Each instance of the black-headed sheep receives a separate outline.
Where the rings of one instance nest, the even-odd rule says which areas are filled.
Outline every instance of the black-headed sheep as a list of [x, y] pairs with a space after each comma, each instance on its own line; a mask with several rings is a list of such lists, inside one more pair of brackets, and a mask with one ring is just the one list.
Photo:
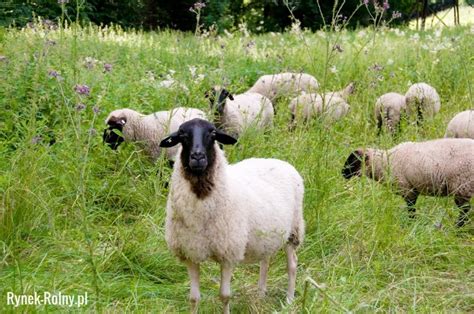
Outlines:
[[406, 142], [398, 145], [389, 150], [373, 149], [358, 149], [350, 154], [345, 163], [342, 173], [346, 179], [356, 176], [365, 175], [377, 181], [388, 181], [394, 185], [398, 194], [402, 195], [406, 202], [411, 216], [415, 213], [415, 204], [419, 195], [440, 196], [454, 196], [455, 202], [461, 211], [456, 226], [463, 226], [467, 220], [471, 197], [474, 195], [474, 139], [438, 139], [424, 142]]
[[161, 147], [171, 147], [181, 144], [172, 174], [167, 205], [165, 236], [169, 248], [187, 267], [191, 282], [190, 298], [192, 310], [196, 312], [200, 297], [199, 284], [199, 264], [212, 259], [221, 265], [220, 296], [224, 305], [224, 312], [229, 314], [230, 284], [233, 269], [237, 264], [260, 262], [259, 292], [266, 293], [266, 280], [270, 257], [284, 246], [287, 254], [289, 280], [287, 298], [291, 301], [294, 296], [297, 263], [296, 249], [304, 238], [303, 201], [304, 187], [302, 178], [292, 165], [280, 160], [251, 158], [229, 165], [217, 142], [224, 144], [234, 144], [236, 140], [218, 129], [212, 124], [202, 119], [194, 119], [181, 125], [178, 131], [161, 141]]

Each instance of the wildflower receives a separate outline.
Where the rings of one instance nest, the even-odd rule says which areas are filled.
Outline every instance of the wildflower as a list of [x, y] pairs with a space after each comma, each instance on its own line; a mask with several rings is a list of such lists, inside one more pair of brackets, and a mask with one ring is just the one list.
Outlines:
[[60, 76], [60, 75], [57, 71], [53, 70], [49, 70], [48, 72], [48, 76], [52, 78], [59, 78]]
[[42, 137], [41, 135], [37, 135], [35, 136], [31, 139], [31, 143], [35, 145], [41, 142], [42, 141]]
[[402, 17], [402, 13], [398, 11], [394, 11], [392, 14], [392, 19], [398, 19]]
[[195, 10], [200, 10], [204, 8], [205, 6], [206, 8], [206, 4], [203, 2], [197, 1], [199, 2], [194, 3], [193, 7], [194, 7]]
[[77, 112], [78, 111], [79, 112], [85, 109], [86, 107], [86, 105], [82, 103], [78, 103], [80, 104], [77, 104], [75, 108]]
[[363, 3], [363, 4], [367, 6], [369, 4], [369, 0], [364, 0]]
[[394, 62], [394, 60], [390, 58], [387, 60], [387, 65], [392, 65]]
[[104, 71], [107, 72], [111, 72], [113, 67], [112, 64], [106, 63], [104, 65]]
[[58, 0], [58, 4], [65, 4], [69, 2], [69, 0]]
[[90, 92], [90, 88], [86, 85], [76, 84], [74, 88], [75, 91], [80, 95], [82, 95], [89, 96]]
[[98, 61], [99, 60], [90, 57], [86, 57], [83, 63], [84, 67], [85, 67], [90, 70], [90, 69], [94, 68], [96, 64]]
[[196, 76], [196, 72], [197, 68], [194, 66], [190, 66], [188, 67], [192, 77], [195, 77]]
[[383, 70], [383, 66], [376, 64], [372, 65], [374, 66], [369, 67], [369, 69], [375, 71], [379, 71]]
[[385, 11], [389, 9], [390, 7], [388, 0], [385, 0], [383, 3], [383, 8]]
[[95, 115], [96, 114], [100, 113], [100, 109], [97, 105], [93, 107], [93, 111]]
[[338, 44], [335, 44], [333, 47], [333, 51], [338, 51], [336, 52], [342, 53], [344, 51], [342, 47]]
[[331, 73], [335, 73], [334, 74], [338, 72], [338, 71], [335, 65], [334, 65], [329, 69]]

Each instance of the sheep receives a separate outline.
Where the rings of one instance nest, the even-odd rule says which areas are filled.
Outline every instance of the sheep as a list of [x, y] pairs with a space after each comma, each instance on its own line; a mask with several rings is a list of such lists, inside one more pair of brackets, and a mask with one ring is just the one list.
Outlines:
[[253, 158], [229, 165], [223, 152], [217, 143], [226, 144], [236, 144], [236, 139], [218, 129], [210, 122], [200, 119], [194, 119], [181, 125], [178, 131], [171, 134], [160, 143], [161, 147], [172, 147], [181, 143], [172, 174], [166, 212], [165, 237], [168, 247], [187, 267], [191, 281], [190, 298], [192, 311], [196, 313], [200, 297], [199, 286], [199, 265], [204, 261], [213, 260], [221, 265], [221, 275], [220, 296], [224, 306], [224, 312], [229, 314], [230, 282], [233, 269], [237, 264], [260, 262], [259, 292], [264, 296], [266, 289], [266, 280], [270, 257], [285, 245], [287, 255], [288, 271], [288, 281], [287, 300], [291, 302], [294, 296], [297, 263], [296, 248], [302, 243], [304, 236], [303, 203], [304, 186], [302, 178], [292, 165], [280, 160]]
[[334, 92], [327, 92], [322, 96], [315, 93], [310, 93], [308, 94], [304, 93], [295, 98], [290, 101], [289, 107], [291, 114], [291, 121], [290, 125], [293, 125], [298, 120], [309, 121], [312, 117], [323, 114], [327, 116], [332, 120], [335, 121], [340, 119], [346, 115], [351, 108], [347, 102], [348, 97], [354, 92], [355, 88], [354, 82], [350, 84], [340, 91]]
[[445, 137], [463, 138], [469, 138], [474, 139], [474, 109], [459, 112], [449, 123], [446, 130]]
[[423, 121], [424, 117], [432, 117], [439, 112], [441, 104], [440, 102], [440, 98], [436, 90], [436, 89], [425, 83], [417, 83], [410, 86], [410, 87], [405, 95], [406, 99], [406, 103], [407, 113], [409, 117], [417, 116], [417, 122]]
[[319, 87], [318, 81], [312, 75], [304, 73], [278, 73], [280, 74], [266, 75], [261, 76], [256, 82], [247, 92], [253, 92], [261, 94], [265, 96], [273, 102], [283, 96], [288, 96], [301, 94], [303, 92], [315, 93]]
[[[176, 131], [181, 123], [197, 117], [203, 118], [207, 117], [203, 111], [192, 108], [178, 107], [168, 111], [160, 111], [148, 115], [144, 115], [136, 111], [127, 108], [115, 110], [110, 113], [105, 121], [108, 126], [104, 131], [103, 136], [103, 141], [115, 151], [121, 143], [125, 141], [130, 142], [138, 142], [148, 155], [151, 157], [152, 161], [156, 161], [160, 157], [161, 149], [159, 145], [160, 139], [168, 133]], [[178, 148], [173, 148], [166, 151], [168, 160], [173, 161]], [[114, 130], [120, 131], [124, 136], [116, 134]]]
[[377, 181], [388, 181], [396, 187], [396, 192], [402, 196], [407, 204], [410, 217], [414, 217], [416, 201], [419, 195], [438, 196], [454, 195], [455, 202], [461, 211], [456, 225], [461, 228], [468, 220], [468, 212], [470, 208], [470, 199], [474, 193], [474, 139], [448, 139], [432, 140], [424, 142], [406, 142], [398, 145], [387, 151], [378, 149], [357, 149], [350, 154], [345, 163], [342, 172], [343, 177], [347, 179], [352, 177], [365, 175]]
[[389, 132], [393, 134], [400, 129], [401, 116], [405, 113], [406, 109], [406, 99], [405, 95], [393, 92], [391, 92], [383, 95], [378, 98], [375, 105], [375, 116], [377, 123], [378, 132], [380, 133], [383, 125], [387, 125], [386, 126]]
[[206, 96], [210, 101], [211, 110], [215, 113], [215, 121], [216, 125], [235, 137], [239, 137], [248, 127], [253, 126], [262, 129], [268, 128], [273, 124], [274, 112], [273, 106], [270, 100], [261, 94], [248, 92], [241, 94], [233, 95], [226, 89], [216, 86], [208, 92], [207, 91]]

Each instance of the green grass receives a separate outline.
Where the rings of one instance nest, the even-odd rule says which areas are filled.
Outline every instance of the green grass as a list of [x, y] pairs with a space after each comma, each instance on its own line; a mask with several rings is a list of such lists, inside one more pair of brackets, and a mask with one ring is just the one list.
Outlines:
[[[8, 58], [0, 62], [0, 192], [0, 312], [15, 310], [5, 302], [8, 290], [21, 295], [47, 291], [73, 295], [88, 293], [89, 303], [82, 311], [186, 312], [189, 308], [187, 303], [189, 283], [185, 267], [169, 253], [164, 238], [164, 224], [167, 189], [164, 183], [171, 173], [163, 159], [153, 165], [131, 144], [122, 145], [116, 153], [102, 144], [101, 135], [107, 113], [116, 108], [127, 107], [147, 113], [179, 106], [207, 108], [204, 92], [217, 83], [236, 93], [244, 91], [262, 74], [286, 71], [303, 71], [316, 75], [324, 90], [336, 90], [355, 80], [358, 91], [350, 98], [351, 112], [345, 119], [329, 127], [322, 120], [288, 133], [289, 115], [286, 98], [280, 101], [274, 129], [267, 134], [249, 132], [233, 147], [225, 147], [231, 163], [250, 157], [274, 157], [289, 161], [300, 171], [305, 181], [305, 199], [304, 214], [307, 226], [306, 241], [300, 249], [296, 301], [290, 306], [285, 305], [286, 274], [285, 257], [281, 252], [272, 260], [269, 277], [269, 295], [263, 300], [256, 299], [258, 265], [239, 266], [233, 276], [232, 312], [339, 312], [345, 309], [355, 312], [474, 312], [474, 262], [472, 222], [461, 230], [454, 228], [457, 211], [451, 198], [420, 197], [418, 204], [419, 219], [409, 221], [402, 199], [391, 192], [389, 187], [366, 179], [345, 181], [339, 173], [345, 159], [352, 150], [360, 146], [391, 147], [402, 141], [431, 139], [443, 136], [446, 124], [456, 112], [473, 107], [474, 57], [474, 38], [471, 27], [463, 27], [417, 33], [409, 29], [326, 33], [286, 33], [246, 37], [242, 35], [200, 37], [169, 31], [155, 33], [125, 32], [117, 28], [75, 27], [46, 32], [38, 26], [36, 30], [1, 30], [0, 54]], [[388, 91], [406, 92], [410, 83], [424, 81], [436, 87], [442, 99], [441, 113], [420, 127], [407, 122], [397, 139], [384, 135], [377, 137], [372, 115], [376, 97]], [[218, 266], [207, 262], [202, 268], [202, 313], [219, 312], [221, 308], [218, 295]], [[188, 87], [160, 88], [158, 83], [168, 75]], [[92, 89], [88, 98], [74, 93], [75, 84], [86, 84]], [[51, 306], [23, 307], [22, 311], [61, 311], [65, 308]], [[97, 59], [96, 65], [90, 70], [83, 65], [86, 57]], [[322, 291], [305, 282], [308, 277], [324, 287]], [[59, 71], [61, 79], [50, 78], [49, 70]], [[113, 64], [113, 71], [104, 73], [103, 63]], [[342, 54], [331, 49], [336, 42], [343, 48]], [[82, 112], [75, 109], [80, 102], [87, 106]], [[379, 72], [371, 69], [375, 63], [384, 67]], [[441, 230], [433, 226], [438, 222], [443, 223]], [[193, 77], [189, 66], [197, 67]], [[57, 143], [48, 145], [53, 137]]]

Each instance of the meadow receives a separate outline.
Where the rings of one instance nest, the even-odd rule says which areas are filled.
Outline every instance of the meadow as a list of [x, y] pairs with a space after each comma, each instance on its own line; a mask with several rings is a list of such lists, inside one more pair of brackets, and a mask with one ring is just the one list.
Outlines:
[[[224, 85], [234, 93], [244, 92], [260, 75], [286, 71], [307, 72], [319, 79], [322, 91], [338, 90], [351, 81], [357, 82], [357, 91], [350, 97], [351, 111], [347, 117], [331, 126], [323, 118], [289, 132], [288, 98], [280, 100], [274, 128], [266, 134], [250, 129], [235, 146], [225, 148], [229, 161], [234, 162], [250, 157], [274, 157], [289, 161], [299, 170], [305, 181], [304, 215], [306, 222], [306, 239], [299, 252], [296, 300], [292, 305], [285, 304], [286, 260], [283, 251], [271, 260], [267, 298], [257, 299], [258, 265], [242, 265], [233, 273], [231, 309], [234, 313], [304, 312], [474, 312], [474, 230], [472, 222], [461, 229], [453, 227], [458, 213], [452, 198], [419, 197], [417, 220], [409, 220], [402, 198], [391, 192], [390, 186], [376, 183], [366, 178], [347, 181], [341, 177], [342, 165], [351, 151], [362, 146], [389, 148], [403, 141], [418, 141], [442, 137], [447, 123], [455, 113], [474, 107], [474, 28], [467, 26], [418, 32], [414, 30], [383, 28], [309, 33], [296, 26], [282, 34], [251, 35], [245, 30], [220, 35], [206, 31], [199, 36], [171, 31], [146, 33], [109, 27], [71, 25], [59, 28], [40, 22], [20, 30], [0, 29], [0, 193], [0, 312], [20, 311], [64, 311], [62, 306], [15, 307], [6, 303], [7, 291], [23, 294], [46, 291], [74, 295], [88, 293], [88, 305], [73, 311], [124, 312], [187, 312], [189, 282], [185, 266], [169, 253], [164, 238], [164, 222], [168, 180], [171, 172], [164, 158], [153, 164], [132, 144], [122, 144], [116, 152], [101, 143], [105, 117], [111, 110], [126, 107], [147, 113], [179, 106], [209, 108], [203, 93], [215, 84]], [[405, 120], [399, 136], [377, 135], [372, 115], [376, 97], [390, 91], [405, 93], [410, 84], [423, 81], [437, 87], [443, 105], [439, 114], [421, 125]], [[218, 295], [219, 268], [211, 262], [201, 267], [201, 313], [213, 313], [222, 310]]]

